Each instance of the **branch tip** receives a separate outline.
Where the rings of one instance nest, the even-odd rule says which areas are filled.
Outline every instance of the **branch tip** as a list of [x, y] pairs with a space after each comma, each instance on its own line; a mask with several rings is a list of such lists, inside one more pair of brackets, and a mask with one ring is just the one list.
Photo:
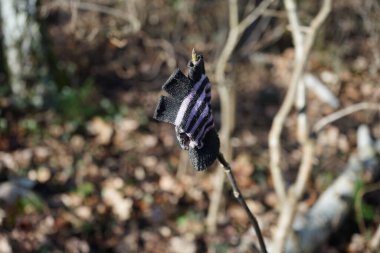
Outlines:
[[197, 60], [197, 55], [195, 50], [193, 47], [192, 51], [192, 55], [191, 60], [192, 58], [192, 63], [195, 64]]

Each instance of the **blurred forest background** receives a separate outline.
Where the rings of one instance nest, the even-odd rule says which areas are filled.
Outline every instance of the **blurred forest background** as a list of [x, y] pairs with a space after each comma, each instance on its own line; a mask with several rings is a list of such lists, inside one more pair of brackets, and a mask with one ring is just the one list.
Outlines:
[[[185, 72], [193, 48], [204, 55], [207, 73], [212, 83], [212, 102], [217, 128], [221, 127], [221, 107], [215, 71], [229, 31], [229, 5], [227, 0], [85, 0], [1, 0], [0, 103], [0, 253], [42, 252], [116, 252], [256, 252], [252, 246], [256, 239], [245, 213], [234, 198], [229, 187], [224, 188], [214, 233], [207, 230], [206, 221], [218, 166], [214, 166], [202, 174], [195, 172], [177, 144], [172, 126], [155, 122], [152, 116], [164, 83], [177, 66]], [[272, 241], [279, 214], [278, 201], [269, 167], [268, 134], [274, 117], [281, 105], [290, 82], [295, 52], [286, 12], [283, 1], [272, 1], [271, 5], [242, 33], [225, 67], [226, 80], [236, 86], [236, 122], [229, 141], [232, 151], [231, 165], [251, 210], [256, 214], [266, 241]], [[380, 103], [380, 3], [376, 0], [334, 0], [331, 12], [317, 34], [307, 65], [307, 115], [311, 125], [335, 111], [360, 102]], [[300, 200], [299, 210], [308, 210], [343, 171], [351, 155], [356, 152], [358, 126], [367, 125], [380, 151], [380, 112], [364, 110], [350, 115], [327, 126], [315, 138], [315, 152], [311, 177]], [[378, 252], [370, 246], [380, 222], [380, 185], [374, 180], [367, 184], [365, 176], [356, 181], [355, 194], [343, 222], [319, 248], [319, 252]], [[302, 154], [295, 132], [296, 109], [287, 118], [282, 136], [281, 164], [286, 186], [295, 179]], [[309, 23], [319, 10], [321, 1], [299, 0], [297, 12], [301, 23]], [[263, 0], [238, 0], [238, 14], [243, 18], [258, 6]], [[316, 86], [331, 92], [321, 96]]]

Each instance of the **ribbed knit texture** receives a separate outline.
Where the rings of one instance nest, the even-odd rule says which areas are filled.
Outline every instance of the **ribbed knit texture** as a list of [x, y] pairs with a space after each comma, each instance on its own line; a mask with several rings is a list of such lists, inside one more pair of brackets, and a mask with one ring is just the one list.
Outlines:
[[211, 85], [205, 73], [203, 57], [199, 54], [195, 63], [188, 63], [189, 73], [188, 78], [178, 69], [172, 74], [162, 88], [172, 97], [161, 96], [154, 115], [155, 119], [175, 125], [175, 131], [178, 142], [183, 149], [188, 150], [190, 159], [194, 168], [199, 171], [203, 170], [210, 166], [216, 159], [219, 152], [220, 145], [218, 136], [215, 130], [211, 106]]

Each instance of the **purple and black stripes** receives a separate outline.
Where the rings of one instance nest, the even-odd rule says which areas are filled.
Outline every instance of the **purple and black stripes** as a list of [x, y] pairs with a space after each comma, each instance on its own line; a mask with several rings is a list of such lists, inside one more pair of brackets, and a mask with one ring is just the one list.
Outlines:
[[200, 149], [203, 147], [203, 140], [208, 132], [214, 127], [214, 122], [211, 107], [211, 84], [204, 72], [203, 59], [201, 56], [196, 64], [190, 63], [189, 76], [185, 76], [179, 69], [175, 71], [164, 85], [163, 88], [171, 97], [162, 96], [157, 107], [154, 117], [159, 120], [171, 123], [175, 125], [177, 139], [183, 149], [195, 148]]
[[208, 131], [214, 127], [214, 121], [212, 116], [211, 103], [210, 105], [211, 97], [211, 85], [206, 75], [202, 74], [201, 78], [194, 84], [191, 90], [183, 100], [180, 106], [174, 122], [175, 126], [176, 126], [177, 136], [182, 148], [187, 149], [190, 147], [195, 148], [202, 148], [203, 144], [203, 140]]
[[179, 69], [175, 70], [162, 87], [170, 96], [161, 96], [153, 116], [157, 120], [175, 125], [176, 136], [182, 149], [188, 150], [189, 157], [194, 168], [198, 171], [202, 171], [211, 165], [218, 157], [220, 146], [220, 142], [214, 124], [211, 106], [211, 85], [205, 73], [203, 55], [196, 55], [193, 51], [192, 60], [188, 65], [188, 76], [184, 75]]

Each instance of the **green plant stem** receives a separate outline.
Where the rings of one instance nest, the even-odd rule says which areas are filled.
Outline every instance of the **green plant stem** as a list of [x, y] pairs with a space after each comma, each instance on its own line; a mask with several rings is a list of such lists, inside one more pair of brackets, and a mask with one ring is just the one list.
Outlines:
[[239, 202], [247, 214], [252, 225], [258, 238], [261, 250], [262, 253], [267, 253], [267, 252], [264, 240], [258, 223], [256, 218], [250, 210], [246, 203], [246, 202], [237, 184], [231, 168], [229, 164], [225, 159], [222, 153], [219, 153], [218, 158], [219, 162], [222, 164], [225, 171], [228, 179], [232, 187], [234, 196]]

